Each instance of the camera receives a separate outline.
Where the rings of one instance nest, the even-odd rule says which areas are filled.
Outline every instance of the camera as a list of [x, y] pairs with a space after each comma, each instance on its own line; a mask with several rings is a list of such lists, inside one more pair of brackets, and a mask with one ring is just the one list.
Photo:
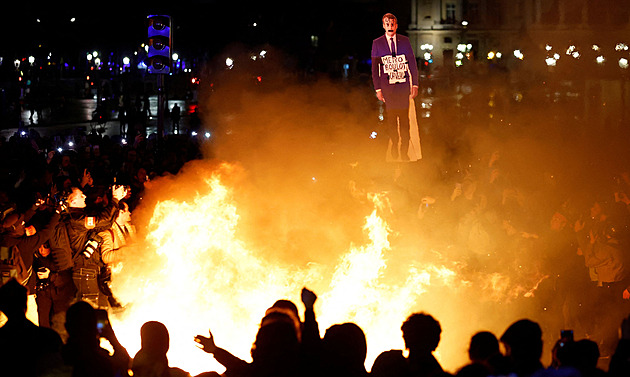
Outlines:
[[[36, 279], [36, 284], [35, 288], [37, 292], [45, 290], [50, 284], [50, 278], [48, 277], [44, 279]], [[45, 273], [47, 269], [44, 267], [40, 267], [37, 272]]]
[[83, 254], [86, 258], [87, 259], [89, 259], [94, 253], [94, 252], [98, 250], [101, 245], [103, 241], [102, 237], [95, 233], [93, 233], [89, 238], [84, 247]]
[[101, 334], [104, 328], [109, 324], [108, 315], [107, 311], [103, 309], [95, 309], [96, 317], [96, 327], [99, 334]]

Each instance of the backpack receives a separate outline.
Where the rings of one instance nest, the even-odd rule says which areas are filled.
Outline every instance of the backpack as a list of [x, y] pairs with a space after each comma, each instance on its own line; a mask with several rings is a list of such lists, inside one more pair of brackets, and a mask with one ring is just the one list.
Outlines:
[[0, 246], [0, 286], [3, 285], [14, 277], [21, 285], [26, 286], [32, 273], [32, 266], [26, 267], [17, 246], [13, 246], [9, 247], [5, 246]]

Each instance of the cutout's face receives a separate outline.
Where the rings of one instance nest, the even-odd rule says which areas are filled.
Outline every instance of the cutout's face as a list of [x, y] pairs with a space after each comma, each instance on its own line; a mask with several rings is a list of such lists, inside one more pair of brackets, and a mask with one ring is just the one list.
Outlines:
[[397, 21], [394, 19], [388, 18], [384, 18], [383, 21], [383, 27], [385, 31], [388, 36], [392, 36], [396, 33], [397, 27]]

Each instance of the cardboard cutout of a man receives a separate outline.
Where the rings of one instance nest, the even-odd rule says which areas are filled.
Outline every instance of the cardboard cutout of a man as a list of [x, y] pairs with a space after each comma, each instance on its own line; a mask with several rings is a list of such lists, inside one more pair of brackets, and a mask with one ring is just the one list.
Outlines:
[[[384, 102], [387, 115], [387, 135], [391, 143], [392, 156], [394, 160], [409, 161], [410, 125], [410, 103], [418, 94], [418, 72], [416, 60], [409, 38], [396, 33], [398, 25], [396, 17], [390, 13], [386, 13], [382, 18], [385, 34], [373, 41], [371, 54], [372, 60], [372, 75], [374, 88], [378, 99]], [[411, 159], [415, 161], [420, 158], [419, 139], [416, 123], [414, 130], [418, 145], [412, 147], [413, 155]], [[415, 124], [415, 108], [413, 108], [413, 120]]]

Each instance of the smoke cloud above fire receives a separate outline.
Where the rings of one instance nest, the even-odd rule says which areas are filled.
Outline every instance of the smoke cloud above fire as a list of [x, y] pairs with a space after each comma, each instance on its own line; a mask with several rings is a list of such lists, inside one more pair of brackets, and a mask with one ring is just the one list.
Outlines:
[[[477, 331], [488, 330], [499, 336], [513, 321], [527, 317], [542, 323], [547, 358], [562, 326], [562, 310], [547, 285], [553, 278], [543, 266], [551, 260], [563, 261], [573, 256], [556, 254], [546, 243], [552, 213], [587, 198], [594, 186], [612, 186], [611, 176], [623, 168], [618, 162], [620, 150], [607, 133], [587, 128], [577, 118], [591, 116], [571, 103], [549, 101], [548, 94], [564, 93], [570, 89], [532, 82], [528, 87], [508, 86], [505, 74], [461, 81], [452, 91], [433, 81], [433, 96], [426, 92], [416, 99], [424, 159], [404, 164], [385, 162], [384, 128], [379, 119], [380, 109], [367, 75], [364, 82], [341, 82], [322, 78], [310, 80], [267, 67], [260, 78], [236, 67], [213, 76], [213, 85], [203, 87], [202, 125], [213, 134], [204, 147], [205, 159], [188, 163], [177, 176], [160, 177], [150, 183], [142, 205], [133, 213], [142, 240], [115, 273], [114, 290], [129, 308], [116, 318], [132, 353], [139, 343], [134, 334], [146, 320], [163, 320], [171, 333], [170, 364], [195, 372], [221, 368], [193, 345], [193, 336], [211, 329], [219, 345], [246, 359], [264, 310], [278, 299], [289, 298], [301, 308], [299, 293], [305, 285], [319, 296], [315, 309], [321, 332], [335, 323], [355, 322], [365, 331], [368, 343], [367, 368], [381, 351], [404, 347], [399, 326], [408, 315], [421, 310], [432, 314], [443, 326], [442, 340], [437, 350], [439, 362], [452, 373], [466, 363], [469, 338]], [[485, 210], [472, 211], [466, 220], [453, 220], [451, 194], [460, 184], [464, 191], [484, 185], [495, 170], [505, 189], [495, 196], [474, 202]], [[581, 214], [564, 213], [572, 221]]]

